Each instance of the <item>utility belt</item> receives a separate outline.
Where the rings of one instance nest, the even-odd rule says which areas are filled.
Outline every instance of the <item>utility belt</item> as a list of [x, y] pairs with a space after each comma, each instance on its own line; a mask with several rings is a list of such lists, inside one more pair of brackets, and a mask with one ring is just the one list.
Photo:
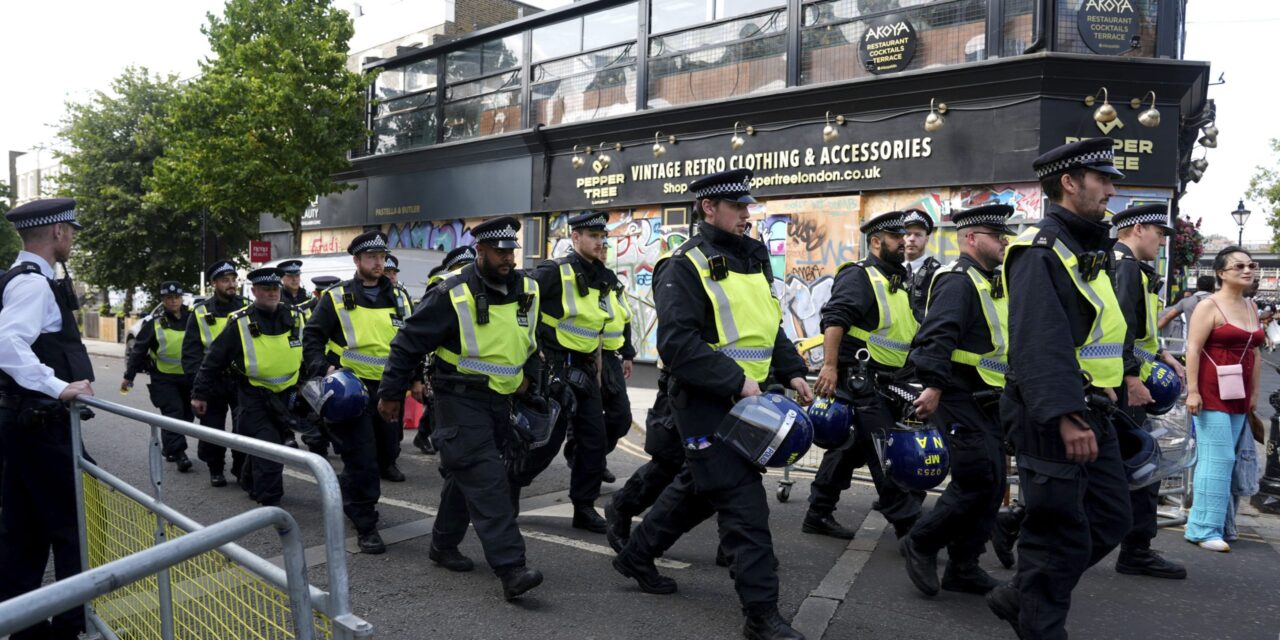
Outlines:
[[[65, 403], [45, 396], [25, 393], [6, 392], [0, 392], [0, 409], [17, 413], [17, 424], [25, 428], [35, 429], [65, 425], [70, 420], [70, 411]], [[93, 418], [95, 414], [87, 407], [80, 407], [80, 419], [85, 420]]]
[[544, 353], [553, 377], [563, 380], [576, 390], [586, 392], [598, 384], [598, 371], [595, 354], [586, 354], [574, 351], [551, 348], [545, 348]]
[[486, 376], [477, 374], [447, 373], [436, 367], [430, 376], [430, 386], [433, 393], [441, 392], [467, 396], [482, 395], [491, 400], [510, 398], [509, 396], [495, 392], [488, 385], [488, 380]]

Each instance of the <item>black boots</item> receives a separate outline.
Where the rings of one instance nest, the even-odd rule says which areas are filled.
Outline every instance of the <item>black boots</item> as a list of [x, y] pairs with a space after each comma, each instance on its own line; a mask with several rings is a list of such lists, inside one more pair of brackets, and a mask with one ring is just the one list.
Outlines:
[[1023, 638], [1019, 621], [1020, 604], [1019, 593], [1010, 582], [999, 585], [987, 593], [985, 597], [988, 607], [996, 616], [1010, 624], [1018, 638]]
[[1004, 568], [1013, 568], [1016, 560], [1014, 550], [1025, 508], [1015, 502], [1008, 507], [1000, 509], [997, 514], [995, 525], [992, 530], [991, 545], [994, 552]]
[[357, 540], [359, 549], [362, 553], [374, 555], [386, 552], [386, 547], [377, 530], [371, 532], [358, 534]]
[[1000, 583], [978, 565], [977, 561], [958, 562], [953, 560], [948, 562], [941, 584], [942, 589], [950, 591], [978, 594], [985, 594], [996, 588]]
[[429, 559], [436, 564], [450, 571], [457, 572], [468, 572], [473, 570], [474, 564], [472, 560], [459, 552], [456, 548], [443, 550], [439, 549], [432, 545], [429, 551]]
[[805, 636], [792, 628], [788, 622], [781, 617], [775, 607], [762, 613], [752, 612], [748, 613], [743, 629], [743, 637], [749, 640], [804, 640]]
[[591, 504], [575, 504], [573, 513], [572, 526], [574, 528], [601, 534], [607, 533], [608, 527], [606, 520], [599, 515]]
[[385, 480], [392, 482], [405, 482], [406, 478], [394, 463], [393, 463], [380, 470], [380, 477]]
[[193, 468], [193, 464], [185, 452], [181, 452], [174, 454], [165, 456], [165, 460], [176, 463], [177, 470], [181, 473], [187, 473]]
[[1143, 575], [1160, 578], [1171, 579], [1185, 579], [1187, 575], [1186, 569], [1181, 565], [1163, 558], [1160, 554], [1150, 549], [1134, 549], [1128, 550], [1122, 549], [1116, 562], [1115, 569], [1118, 573], [1130, 575]]
[[934, 596], [939, 593], [939, 584], [937, 574], [937, 553], [927, 554], [915, 547], [912, 539], [909, 535], [902, 538], [899, 543], [901, 554], [905, 559], [905, 565], [908, 576], [913, 584], [925, 595]]
[[499, 576], [502, 583], [504, 600], [510, 601], [538, 586], [543, 582], [543, 576], [540, 571], [523, 566], [505, 571]]
[[213, 487], [224, 487], [228, 484], [224, 474], [220, 471], [210, 471], [210, 485]]
[[605, 516], [607, 527], [606, 534], [609, 545], [617, 553], [621, 553], [629, 538], [632, 524], [631, 517], [619, 512], [610, 500], [605, 509]]
[[802, 532], [810, 534], [823, 535], [839, 539], [850, 540], [855, 537], [855, 531], [846, 528], [839, 523], [830, 512], [822, 513], [809, 509], [806, 513], [802, 525]]
[[613, 559], [612, 564], [616, 571], [626, 577], [635, 579], [641, 591], [646, 593], [663, 595], [675, 593], [677, 589], [677, 584], [675, 580], [661, 575], [657, 570], [652, 559], [645, 560], [639, 559], [630, 554], [623, 553]]

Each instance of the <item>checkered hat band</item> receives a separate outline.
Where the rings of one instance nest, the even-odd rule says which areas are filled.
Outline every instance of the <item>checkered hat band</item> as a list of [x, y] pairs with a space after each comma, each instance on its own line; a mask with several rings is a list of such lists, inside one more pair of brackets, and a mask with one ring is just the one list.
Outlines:
[[1115, 224], [1115, 228], [1125, 228], [1141, 224], [1155, 224], [1168, 225], [1168, 220], [1165, 214], [1154, 213], [1129, 217]]
[[215, 279], [224, 273], [231, 272], [235, 271], [234, 267], [228, 264], [222, 264], [211, 273], [210, 276], [211, 279]]
[[902, 219], [889, 219], [877, 223], [867, 229], [864, 233], [866, 234], [870, 234], [886, 230], [901, 230], [903, 226]]
[[747, 193], [751, 190], [749, 182], [744, 182], [740, 183], [724, 183], [709, 185], [694, 193], [695, 199], [709, 198], [723, 195]]
[[957, 229], [975, 226], [1004, 226], [1007, 222], [1007, 217], [1003, 215], [992, 214], [990, 215], [980, 215], [965, 217], [956, 222]]
[[387, 246], [381, 237], [376, 237], [366, 241], [354, 247], [352, 252], [353, 254], [365, 251], [377, 249], [386, 250]]
[[1114, 150], [1109, 150], [1095, 151], [1056, 161], [1040, 167], [1036, 170], [1038, 178], [1042, 178], [1078, 167], [1087, 167], [1101, 164], [1114, 165]]
[[14, 227], [19, 230], [60, 223], [71, 222], [76, 222], [76, 212], [73, 210], [68, 210], [59, 213], [33, 218], [21, 220], [14, 222]]
[[607, 226], [608, 216], [602, 213], [601, 215], [595, 216], [579, 223], [572, 225], [574, 228], [591, 227], [602, 227]]
[[281, 279], [277, 276], [273, 274], [269, 274], [265, 275], [261, 275], [251, 279], [251, 282], [256, 285], [277, 285], [281, 283]]
[[480, 233], [474, 236], [477, 241], [501, 240], [506, 239], [514, 240], [517, 239], [517, 233], [514, 227], [508, 226], [501, 229], [497, 229]]
[[464, 252], [445, 262], [443, 266], [444, 270], [452, 270], [454, 266], [462, 262], [467, 261], [474, 262], [476, 258], [474, 252]]

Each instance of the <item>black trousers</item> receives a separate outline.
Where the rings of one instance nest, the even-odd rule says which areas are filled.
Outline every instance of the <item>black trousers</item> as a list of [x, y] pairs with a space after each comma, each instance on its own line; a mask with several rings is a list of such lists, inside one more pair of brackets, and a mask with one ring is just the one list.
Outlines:
[[[194, 415], [190, 402], [191, 387], [188, 383], [185, 375], [171, 375], [160, 373], [153, 373], [148, 388], [151, 402], [164, 416], [185, 422], [192, 422]], [[162, 451], [165, 456], [175, 455], [187, 451], [186, 436], [161, 429]]]
[[603, 365], [601, 387], [606, 437], [606, 455], [615, 449], [618, 441], [629, 432], [633, 421], [622, 361], [614, 352], [604, 352], [602, 359]]
[[506, 466], [500, 455], [500, 440], [509, 434], [511, 397], [482, 391], [462, 394], [438, 388], [435, 392], [435, 427], [429, 435], [440, 454], [440, 473], [444, 478], [438, 514], [433, 527], [433, 546], [439, 549], [456, 549], [466, 533], [469, 524], [474, 525], [488, 564], [498, 574], [524, 566], [526, 561], [524, 540], [516, 524], [516, 509], [512, 502]]
[[[250, 387], [241, 389], [239, 396], [239, 409], [241, 414], [238, 423], [238, 434], [276, 444], [284, 444], [292, 435], [289, 429], [285, 394]], [[252, 499], [261, 503], [274, 503], [283, 497], [283, 463], [255, 456], [248, 456], [241, 478], [241, 485], [249, 494]]]
[[1098, 460], [1080, 465], [1067, 461], [1057, 423], [1040, 425], [1026, 419], [1017, 393], [1006, 392], [1001, 403], [1002, 419], [1013, 427], [1010, 435], [1018, 452], [1020, 487], [1026, 508], [1018, 543], [1018, 565], [1014, 583], [1020, 594], [1020, 624], [1023, 636], [1040, 639], [1063, 639], [1073, 589], [1086, 570], [1112, 551], [1131, 526], [1128, 489], [1114, 428], [1107, 419], [1089, 412], [1085, 415], [1098, 441]]
[[[202, 426], [225, 431], [227, 415], [231, 414], [233, 426], [232, 433], [240, 433], [236, 426], [239, 419], [238, 404], [238, 393], [233, 385], [228, 384], [208, 398], [205, 414], [199, 417], [199, 421]], [[223, 473], [227, 448], [200, 440], [197, 447], [197, 455], [200, 460], [206, 463], [211, 473]], [[246, 455], [242, 452], [231, 450], [232, 463], [231, 474], [241, 476]]]
[[854, 443], [847, 448], [829, 450], [824, 454], [811, 486], [809, 510], [817, 513], [829, 514], [835, 511], [840, 493], [851, 486], [853, 470], [867, 465], [879, 498], [872, 506], [893, 524], [910, 522], [919, 516], [926, 493], [922, 491], [906, 491], [884, 473], [875, 449], [873, 436], [886, 433], [895, 423], [896, 419], [882, 398], [874, 393], [855, 397], [853, 401], [856, 419], [856, 434]]
[[675, 427], [668, 395], [661, 384], [653, 407], [649, 409], [646, 422], [645, 450], [652, 458], [636, 470], [620, 490], [614, 493], [611, 499], [613, 506], [618, 513], [627, 517], [638, 515], [653, 505], [666, 487], [675, 479], [686, 460], [681, 440]]
[[[572, 412], [565, 410], [562, 403], [561, 421], [556, 426], [547, 444], [531, 452], [517, 483], [521, 487], [529, 485], [535, 477], [550, 465], [566, 439], [572, 439], [572, 445], [565, 444], [566, 454], [571, 460], [570, 499], [574, 505], [592, 505], [599, 496], [605, 470], [608, 445], [602, 395], [593, 364], [567, 366], [563, 364], [563, 355], [548, 353], [548, 365], [555, 367], [562, 384], [567, 384], [572, 391], [575, 407]], [[561, 389], [553, 386], [552, 397], [561, 397]], [[574, 353], [571, 357], [585, 360], [588, 356]]]
[[[24, 424], [23, 409], [0, 409], [0, 431], [6, 444], [3, 486], [3, 508], [0, 512], [0, 602], [41, 587], [50, 551], [54, 558], [55, 577], [60, 580], [79, 573], [81, 567], [74, 474], [69, 416], [63, 411], [45, 424]], [[55, 616], [52, 621], [36, 625], [9, 636], [14, 640], [24, 640], [50, 638], [73, 640], [85, 626], [83, 606], [77, 606]]]
[[[378, 469], [384, 469], [396, 463], [400, 454], [401, 444], [404, 432], [403, 423], [403, 404], [398, 420], [392, 421], [383, 420], [380, 415], [375, 413], [374, 432], [376, 443]], [[376, 405], [376, 396], [371, 395], [370, 403]]]
[[[1131, 528], [1121, 542], [1122, 552], [1146, 551], [1150, 549], [1151, 541], [1157, 536], [1157, 512], [1159, 497], [1160, 483], [1157, 482], [1145, 487], [1130, 491], [1130, 501], [1133, 523]], [[1146, 413], [1144, 407], [1127, 407], [1125, 388], [1123, 386], [1118, 393], [1120, 404], [1138, 425], [1142, 425], [1146, 419]]]
[[[735, 587], [744, 611], [776, 609], [778, 597], [778, 580], [769, 525], [769, 507], [760, 469], [725, 445], [715, 444], [697, 451], [685, 451], [688, 461], [661, 494], [640, 525], [634, 530], [624, 551], [643, 559], [660, 557], [684, 534], [714, 515], [718, 522], [721, 549], [730, 560], [735, 577]], [[719, 424], [731, 407], [730, 400], [713, 398], [676, 387], [672, 392], [672, 404], [677, 426], [682, 434], [705, 434], [709, 425]]]
[[350, 421], [329, 423], [329, 436], [344, 465], [339, 477], [343, 498], [344, 511], [360, 534], [368, 534], [376, 530], [379, 517], [376, 506], [380, 496], [380, 479], [376, 432], [379, 425], [386, 424], [376, 410], [376, 382], [364, 381], [370, 392], [370, 400], [361, 415]]
[[959, 563], [976, 562], [989, 539], [1003, 495], [1005, 482], [1002, 429], [994, 406], [989, 412], [975, 403], [969, 393], [945, 392], [942, 396], [936, 412], [930, 421], [946, 436], [950, 457], [950, 483], [932, 510], [922, 516], [911, 530], [912, 541], [920, 551], [933, 555], [946, 546], [950, 561]]

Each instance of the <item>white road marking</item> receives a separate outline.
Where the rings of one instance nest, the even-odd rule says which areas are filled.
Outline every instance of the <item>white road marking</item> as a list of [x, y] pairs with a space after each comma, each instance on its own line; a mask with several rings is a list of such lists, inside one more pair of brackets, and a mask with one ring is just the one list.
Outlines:
[[[591, 543], [547, 533], [522, 529], [521, 532], [524, 536], [535, 539], [571, 547], [598, 554], [611, 557], [617, 555], [610, 547]], [[656, 566], [672, 569], [686, 569], [690, 567], [689, 563], [671, 560], [664, 558], [658, 558], [654, 561]]]

